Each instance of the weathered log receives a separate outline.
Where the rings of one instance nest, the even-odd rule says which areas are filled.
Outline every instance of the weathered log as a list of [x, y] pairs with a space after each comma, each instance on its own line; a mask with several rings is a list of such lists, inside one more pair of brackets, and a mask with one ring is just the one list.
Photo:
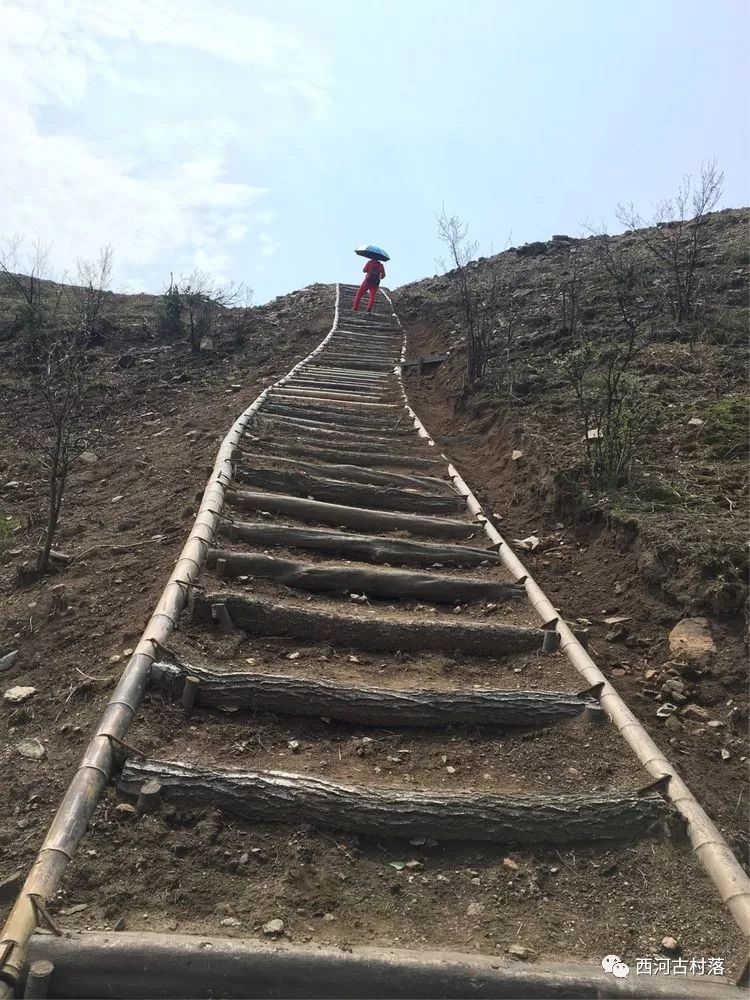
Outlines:
[[401, 447], [406, 443], [402, 435], [392, 435], [389, 431], [377, 435], [369, 432], [329, 427], [300, 418], [283, 416], [261, 411], [257, 416], [254, 426], [267, 427], [273, 430], [275, 434], [287, 432], [300, 436], [311, 435], [325, 443], [334, 445], [338, 442], [343, 442], [352, 447], [359, 447], [359, 441], [367, 441], [372, 449], [378, 445], [382, 451], [385, 447]]
[[309, 406], [302, 404], [297, 405], [269, 402], [263, 408], [262, 413], [301, 419], [309, 419], [327, 422], [332, 425], [370, 431], [389, 433], [395, 431], [405, 436], [415, 434], [408, 419], [402, 419], [400, 424], [395, 416], [381, 417], [347, 413], [340, 410]]
[[463, 724], [520, 727], [543, 726], [582, 715], [588, 705], [597, 705], [594, 700], [566, 692], [544, 691], [516, 691], [471, 688], [442, 691], [427, 689], [399, 690], [303, 677], [252, 672], [221, 672], [180, 662], [159, 661], [152, 665], [151, 682], [179, 697], [187, 678], [196, 680], [196, 705], [232, 711], [241, 709], [258, 710], [308, 717], [319, 716], [352, 723], [382, 726], [438, 726]]
[[[374, 485], [387, 485], [409, 489], [430, 489], [457, 496], [449, 481], [435, 477], [417, 477], [394, 473], [383, 472], [352, 465], [336, 464], [319, 465], [302, 461], [296, 458], [273, 456], [273, 463], [280, 464], [313, 475]], [[237, 467], [247, 466], [252, 467], [256, 464], [269, 461], [269, 456], [245, 452]]]
[[494, 551], [458, 545], [446, 545], [397, 539], [374, 535], [350, 534], [322, 529], [302, 528], [244, 522], [232, 523], [223, 520], [218, 527], [218, 533], [226, 537], [248, 541], [260, 547], [274, 546], [303, 549], [359, 559], [367, 562], [428, 567], [437, 564], [449, 566], [478, 566], [484, 563], [500, 563], [500, 555]]
[[466, 504], [460, 495], [443, 496], [384, 486], [373, 486], [313, 476], [301, 471], [277, 469], [259, 466], [252, 469], [234, 466], [234, 477], [236, 481], [271, 491], [282, 492], [332, 503], [346, 503], [367, 506], [373, 509], [430, 514], [438, 514], [462, 510]]
[[169, 801], [192, 808], [216, 808], [252, 821], [311, 824], [359, 834], [401, 838], [438, 832], [441, 840], [470, 840], [499, 842], [556, 843], [635, 839], [663, 832], [670, 811], [659, 795], [589, 793], [577, 795], [508, 795], [474, 792], [415, 791], [340, 784], [315, 776], [267, 770], [241, 771], [203, 767], [183, 762], [130, 757], [126, 763], [118, 786], [124, 794], [136, 794], [143, 782], [153, 778], [160, 782]]
[[208, 549], [207, 565], [214, 568], [221, 560], [223, 577], [246, 575], [275, 580], [286, 587], [317, 592], [355, 592], [378, 598], [414, 598], [436, 603], [454, 603], [458, 601], [492, 601], [500, 603], [525, 596], [525, 587], [512, 583], [433, 574], [423, 572], [385, 568], [366, 568], [334, 564], [318, 564], [223, 549]]
[[325, 377], [321, 376], [295, 376], [282, 384], [287, 388], [295, 388], [330, 389], [344, 392], [348, 394], [361, 392], [371, 395], [380, 396], [393, 389], [390, 385], [374, 385], [370, 383], [351, 381], [343, 377], [339, 378], [332, 376]]
[[[335, 452], [288, 440], [283, 442], [278, 440], [263, 438], [247, 434], [244, 441], [256, 447], [268, 447], [284, 454], [301, 456], [320, 461], [336, 463], [341, 462], [366, 466], [374, 465], [394, 467], [409, 467], [435, 470], [445, 466], [445, 462], [435, 459], [386, 453], [380, 449], [366, 450], [359, 445], [357, 451], [336, 450]], [[241, 459], [243, 451], [239, 448], [234, 451], [235, 461]]]
[[[336, 421], [284, 415], [265, 409], [259, 416], [259, 421], [268, 421], [283, 428], [288, 427], [293, 427], [325, 436], [348, 437], [354, 441], [364, 438], [384, 442], [390, 442], [394, 437], [404, 439], [408, 436], [401, 431], [395, 431], [390, 428], [359, 428], [348, 425], [337, 426]], [[417, 444], [416, 438], [412, 438], [412, 443]], [[402, 440], [397, 442], [400, 445], [406, 442]]]
[[255, 511], [259, 510], [291, 516], [308, 523], [319, 523], [365, 530], [406, 531], [412, 534], [437, 537], [466, 539], [474, 537], [478, 530], [476, 523], [404, 513], [380, 511], [369, 508], [353, 507], [279, 494], [234, 490], [229, 490], [226, 499], [230, 505], [241, 509]]
[[357, 616], [340, 611], [332, 612], [313, 606], [302, 607], [224, 591], [209, 594], [193, 590], [191, 597], [192, 618], [197, 623], [214, 623], [212, 605], [220, 604], [225, 607], [235, 627], [255, 635], [282, 636], [329, 642], [345, 647], [385, 650], [422, 651], [428, 649], [448, 652], [459, 650], [466, 655], [490, 655], [494, 657], [541, 648], [542, 634], [540, 629], [503, 624], [492, 625], [454, 620], [407, 620], [369, 613]]

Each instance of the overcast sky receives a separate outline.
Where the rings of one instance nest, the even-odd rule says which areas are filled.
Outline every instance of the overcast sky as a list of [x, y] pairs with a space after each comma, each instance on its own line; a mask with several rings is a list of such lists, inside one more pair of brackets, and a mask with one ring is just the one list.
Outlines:
[[397, 285], [435, 272], [435, 214], [443, 204], [470, 223], [485, 252], [502, 249], [510, 232], [514, 244], [562, 233], [577, 235], [586, 220], [611, 224], [617, 201], [634, 201], [647, 216], [655, 201], [675, 192], [683, 172], [698, 172], [701, 161], [715, 156], [727, 175], [723, 206], [748, 205], [750, 3], [745, 0], [385, 0], [209, 0], [0, 0], [0, 237], [20, 233], [53, 244], [56, 268], [73, 270], [76, 256], [92, 257], [103, 242], [114, 245], [117, 289], [161, 291], [170, 271], [188, 273], [195, 267], [253, 286], [257, 303], [316, 281], [355, 280], [361, 263], [351, 252], [358, 242], [377, 242], [390, 252], [389, 283]]

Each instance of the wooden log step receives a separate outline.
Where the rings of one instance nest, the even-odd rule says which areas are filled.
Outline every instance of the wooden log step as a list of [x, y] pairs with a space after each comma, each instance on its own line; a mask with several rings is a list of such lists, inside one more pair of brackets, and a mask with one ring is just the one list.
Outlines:
[[332, 400], [322, 392], [315, 391], [311, 394], [298, 391], [292, 388], [286, 390], [282, 387], [271, 390], [267, 398], [274, 398], [290, 401], [311, 402], [325, 405], [332, 402], [345, 403], [352, 409], [357, 409], [377, 411], [392, 410], [402, 410], [404, 405], [396, 403], [372, 402], [358, 398], [344, 400], [340, 399]]
[[380, 386], [374, 386], [358, 383], [345, 379], [338, 379], [332, 376], [326, 378], [311, 376], [295, 377], [286, 380], [282, 385], [286, 388], [319, 389], [328, 391], [367, 395], [380, 396], [384, 395], [388, 387]]
[[383, 440], [370, 434], [359, 438], [356, 433], [336, 438], [335, 433], [310, 437], [310, 430], [292, 425], [275, 424], [269, 419], [262, 419], [262, 411], [257, 416], [256, 425], [246, 431], [242, 443], [251, 442], [255, 448], [257, 441], [282, 453], [285, 449], [294, 448], [295, 453], [314, 458], [314, 449], [332, 452], [342, 457], [336, 461], [343, 462], [345, 454], [347, 464], [361, 464], [352, 460], [351, 455], [363, 457], [385, 455], [403, 464], [406, 458], [418, 468], [421, 460], [424, 468], [446, 468], [446, 462], [426, 457], [432, 454], [439, 454], [435, 449], [429, 451], [415, 441], [410, 442], [398, 437]]
[[403, 565], [429, 567], [438, 563], [442, 565], [468, 567], [501, 563], [498, 552], [454, 544], [447, 545], [391, 538], [386, 536], [351, 534], [323, 529], [303, 528], [244, 522], [232, 523], [224, 520], [219, 522], [217, 533], [233, 540], [240, 539], [261, 547], [274, 547], [295, 548], [341, 556], [379, 564]]
[[309, 419], [327, 422], [345, 428], [352, 428], [377, 432], [395, 432], [405, 435], [414, 435], [414, 431], [407, 417], [397, 419], [395, 415], [380, 416], [346, 412], [331, 408], [269, 401], [262, 408], [262, 413], [289, 417], [299, 419]]
[[[373, 428], [359, 429], [346, 425], [339, 427], [334, 422], [302, 417], [294, 417], [276, 413], [265, 407], [258, 413], [258, 419], [267, 420], [282, 426], [294, 427], [312, 432], [319, 431], [323, 434], [347, 435], [351, 438], [363, 436], [383, 442], [388, 442], [391, 436], [396, 436], [403, 439], [407, 437], [403, 431], [393, 431], [389, 429], [384, 429], [377, 434]], [[412, 443], [417, 444], [417, 438], [412, 434]]]
[[344, 375], [365, 382], [372, 382], [376, 384], [381, 384], [385, 383], [392, 377], [392, 373], [376, 372], [367, 372], [360, 370], [328, 366], [330, 365], [309, 363], [297, 371], [325, 374]]
[[283, 470], [259, 466], [254, 469], [235, 467], [234, 477], [237, 481], [274, 492], [280, 492], [335, 504], [344, 502], [373, 509], [425, 514], [441, 514], [465, 510], [465, 500], [459, 495], [444, 496], [384, 486], [373, 486], [314, 476], [295, 470]]
[[397, 361], [385, 361], [378, 359], [367, 360], [355, 355], [335, 355], [331, 354], [324, 357], [325, 362], [334, 367], [349, 367], [363, 371], [374, 372], [392, 372]]
[[226, 499], [230, 506], [245, 510], [256, 511], [260, 510], [292, 517], [301, 521], [347, 527], [369, 531], [405, 531], [412, 534], [444, 538], [468, 539], [474, 537], [482, 530], [476, 522], [464, 521], [371, 509], [324, 502], [281, 494], [235, 490], [228, 490]]
[[118, 787], [122, 793], [135, 796], [148, 780], [158, 781], [168, 802], [195, 809], [214, 808], [255, 822], [305, 823], [362, 835], [401, 838], [437, 833], [441, 840], [541, 843], [564, 843], [609, 840], [631, 840], [663, 833], [671, 810], [658, 794], [639, 796], [635, 793], [559, 795], [505, 795], [477, 792], [420, 791], [341, 784], [315, 776], [268, 770], [244, 771], [203, 767], [185, 762], [130, 757], [124, 766]]
[[599, 704], [592, 698], [565, 692], [486, 689], [396, 689], [287, 675], [268, 674], [248, 671], [224, 672], [184, 663], [165, 661], [152, 663], [150, 681], [179, 699], [187, 676], [198, 681], [195, 705], [233, 711], [242, 709], [267, 711], [307, 717], [323, 717], [351, 723], [379, 726], [410, 726], [481, 725], [511, 727], [540, 727], [580, 716], [586, 707]]
[[213, 569], [221, 559], [222, 576], [249, 576], [275, 580], [286, 587], [315, 592], [335, 592], [364, 594], [376, 598], [412, 598], [437, 603], [454, 603], [458, 601], [493, 601], [499, 603], [525, 597], [525, 587], [512, 583], [433, 574], [418, 571], [387, 568], [366, 568], [333, 564], [319, 564], [224, 549], [208, 549], [207, 565]]
[[489, 624], [448, 620], [425, 620], [373, 614], [355, 615], [339, 611], [333, 612], [307, 604], [303, 607], [288, 602], [278, 603], [266, 599], [221, 591], [212, 593], [193, 590], [191, 596], [192, 618], [197, 623], [209, 624], [215, 621], [213, 606], [223, 606], [235, 627], [253, 635], [282, 636], [308, 640], [321, 640], [344, 647], [387, 651], [459, 650], [465, 655], [491, 655], [495, 657], [541, 648], [543, 633], [541, 629], [504, 624]]
[[[379, 444], [380, 446], [406, 443], [402, 434], [394, 434], [390, 431], [376, 434], [369, 430], [365, 432], [345, 427], [338, 428], [327, 426], [319, 422], [308, 420], [304, 418], [289, 417], [266, 411], [265, 407], [257, 413], [257, 421], [263, 421], [282, 430], [287, 429], [291, 431], [313, 433], [323, 439], [334, 441], [347, 441], [353, 446], [359, 447], [359, 440], [364, 437], [372, 444]], [[416, 446], [418, 442], [416, 437], [412, 437], [412, 443]]]
[[[413, 457], [402, 454], [388, 454], [379, 449], [366, 450], [358, 445], [359, 451], [338, 450], [333, 451], [312, 447], [305, 444], [275, 439], [266, 439], [246, 433], [244, 440], [253, 447], [266, 447], [287, 455], [297, 455], [323, 462], [353, 464], [368, 466], [408, 467], [435, 471], [446, 466], [445, 461], [423, 457]], [[242, 449], [235, 449], [235, 456], [242, 456]]]
[[309, 395], [343, 401], [361, 401], [373, 403], [381, 401], [382, 393], [374, 393], [337, 390], [323, 387], [318, 388], [280, 385], [272, 390], [273, 395], [288, 393], [304, 398]]
[[[359, 466], [340, 464], [319, 465], [305, 462], [295, 458], [273, 456], [273, 463], [288, 466], [308, 474], [373, 485], [386, 485], [411, 489], [429, 490], [454, 496], [457, 495], [450, 482], [433, 477], [419, 477], [387, 472], [381, 472]], [[245, 452], [239, 465], [254, 467], [259, 463], [268, 462], [269, 456]]]

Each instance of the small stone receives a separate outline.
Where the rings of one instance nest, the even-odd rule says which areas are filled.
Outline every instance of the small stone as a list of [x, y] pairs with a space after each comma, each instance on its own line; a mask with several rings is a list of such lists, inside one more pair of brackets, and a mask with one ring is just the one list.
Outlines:
[[220, 925], [226, 927], [240, 927], [242, 923], [238, 918], [229, 916], [224, 918], [220, 921]]
[[94, 452], [90, 451], [83, 451], [79, 456], [79, 461], [84, 464], [90, 466], [97, 464], [98, 460], [97, 456]]
[[508, 947], [507, 952], [514, 958], [523, 961], [527, 961], [533, 958], [536, 953], [531, 948], [518, 944], [513, 944]]
[[707, 722], [710, 718], [710, 713], [702, 707], [695, 704], [687, 704], [682, 710], [681, 715], [686, 718], [702, 722]]
[[16, 747], [17, 752], [22, 756], [28, 759], [41, 760], [46, 756], [46, 749], [38, 739], [28, 739], [20, 742]]
[[452, 774], [456, 773], [456, 768], [450, 765], [446, 767], [446, 771], [448, 774]]
[[112, 929], [117, 932], [126, 930], [126, 921], [124, 917], [120, 917], [114, 924]]
[[693, 417], [688, 421], [688, 425], [698, 428], [704, 425], [705, 421], [697, 417]]
[[513, 871], [518, 871], [519, 867], [517, 863], [509, 857], [503, 858], [503, 866]]
[[67, 916], [74, 915], [78, 913], [82, 912], [88, 909], [88, 904], [80, 903], [82, 904], [75, 904], [67, 908], [59, 910], [60, 915]]
[[37, 693], [37, 689], [33, 687], [17, 686], [7, 689], [3, 696], [4, 703], [10, 705], [19, 705], [24, 703], [32, 698]]
[[123, 495], [115, 495], [115, 496], [111, 498], [110, 503], [114, 503], [118, 502], [123, 499]]
[[685, 618], [678, 622], [669, 634], [669, 646], [671, 655], [691, 663], [706, 664], [716, 652], [716, 647], [710, 633], [708, 620], [704, 618]]
[[116, 804], [114, 811], [117, 815], [123, 818], [128, 818], [137, 814], [137, 811], [134, 805], [125, 802]]
[[322, 916], [323, 921], [328, 922], [332, 922], [336, 920], [336, 919], [335, 915], [329, 912], [327, 912]]
[[300, 658], [301, 654], [300, 652], [296, 651], [296, 652], [289, 653], [287, 658], [291, 660], [295, 660]]
[[121, 661], [121, 656], [117, 654], [113, 654], [113, 655], [109, 657], [109, 662], [115, 664], [113, 663], [117, 663]]
[[267, 936], [278, 936], [284, 932], [284, 924], [283, 919], [275, 918], [263, 924], [262, 927], [263, 933]]
[[468, 904], [467, 910], [467, 916], [480, 916], [484, 913], [485, 909], [484, 903], [473, 901]]
[[8, 670], [14, 666], [18, 657], [18, 650], [14, 650], [0, 657], [0, 672]]
[[249, 859], [249, 855], [246, 851], [244, 853], [240, 855], [239, 862], [240, 865], [244, 865], [248, 863]]
[[521, 459], [524, 454], [522, 450], [516, 449], [512, 451], [511, 460], [515, 462]]
[[300, 748], [300, 742], [296, 740], [290, 740], [287, 745], [290, 750], [294, 753], [299, 752]]
[[665, 953], [677, 954], [682, 950], [678, 940], [671, 936], [666, 936], [661, 940], [660, 947], [661, 951]]
[[725, 748], [721, 748], [721, 757], [723, 761], [729, 760], [731, 756], [730, 751]]

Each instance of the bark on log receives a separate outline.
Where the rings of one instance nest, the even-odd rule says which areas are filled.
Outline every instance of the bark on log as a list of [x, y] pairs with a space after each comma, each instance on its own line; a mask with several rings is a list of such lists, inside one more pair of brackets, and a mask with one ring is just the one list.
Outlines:
[[458, 724], [521, 727], [544, 726], [581, 715], [588, 706], [597, 704], [594, 700], [563, 692], [548, 691], [513, 691], [493, 689], [461, 689], [446, 691], [423, 689], [397, 690], [358, 684], [341, 684], [327, 680], [249, 672], [221, 672], [180, 662], [161, 661], [152, 664], [151, 681], [178, 698], [188, 677], [197, 680], [196, 705], [231, 711], [242, 709], [258, 710], [308, 717], [322, 716], [346, 722], [379, 726], [441, 726]]
[[[377, 429], [373, 428], [358, 428], [347, 425], [338, 427], [334, 421], [283, 415], [264, 410], [259, 416], [259, 421], [267, 421], [282, 428], [293, 427], [325, 436], [334, 435], [338, 437], [348, 437], [355, 440], [364, 438], [384, 442], [389, 442], [395, 438], [403, 439], [397, 441], [398, 446], [406, 443], [407, 436], [401, 431], [394, 431], [388, 428]], [[411, 443], [417, 445], [417, 440], [414, 436]]]
[[447, 652], [459, 650], [466, 655], [489, 655], [495, 657], [518, 652], [541, 648], [542, 633], [539, 629], [501, 624], [491, 625], [438, 620], [429, 621], [419, 620], [409, 621], [385, 615], [355, 615], [337, 611], [331, 612], [312, 606], [302, 607], [223, 591], [209, 594], [193, 591], [191, 598], [192, 617], [195, 623], [213, 623], [212, 605], [220, 604], [225, 606], [234, 626], [254, 635], [281, 636], [326, 641], [344, 647], [384, 650], [421, 651], [426, 649]]
[[430, 517], [329, 503], [286, 495], [235, 490], [229, 490], [226, 499], [229, 505], [246, 510], [256, 511], [260, 510], [290, 516], [303, 521], [365, 530], [406, 531], [412, 534], [448, 538], [472, 539], [478, 532], [480, 526], [475, 523], [435, 517]]
[[395, 416], [385, 418], [371, 417], [347, 413], [336, 410], [309, 406], [302, 404], [296, 405], [268, 402], [262, 409], [262, 413], [301, 419], [312, 419], [343, 427], [352, 427], [357, 430], [366, 430], [371, 432], [398, 433], [404, 436], [416, 434], [407, 419], [403, 419], [400, 424]]
[[247, 522], [231, 523], [222, 520], [218, 527], [218, 534], [234, 539], [238, 538], [261, 547], [272, 546], [303, 549], [353, 558], [375, 563], [429, 567], [437, 563], [447, 566], [478, 566], [484, 563], [496, 564], [501, 562], [499, 554], [494, 551], [458, 545], [446, 545], [389, 538], [385, 536], [352, 534], [320, 529], [289, 527]]
[[659, 795], [611, 794], [555, 795], [506, 795], [472, 792], [408, 791], [394, 788], [344, 785], [314, 776], [268, 770], [240, 771], [206, 768], [183, 762], [129, 757], [118, 785], [122, 793], [135, 794], [145, 780], [159, 780], [169, 801], [189, 808], [216, 808], [255, 822], [306, 823], [359, 834], [399, 838], [438, 833], [441, 840], [541, 843], [564, 843], [609, 840], [630, 840], [663, 832], [670, 811]]
[[[414, 457], [407, 455], [390, 454], [379, 449], [366, 450], [359, 445], [357, 451], [336, 450], [335, 452], [290, 441], [282, 442], [246, 434], [245, 439], [250, 445], [258, 447], [266, 446], [288, 455], [297, 455], [324, 462], [343, 462], [365, 466], [371, 465], [421, 468], [434, 471], [445, 466], [445, 462], [435, 459]], [[237, 448], [234, 454], [237, 460], [241, 459], [244, 450]]]
[[[354, 430], [341, 430], [325, 427], [307, 420], [264, 413], [259, 411], [254, 426], [260, 427], [267, 426], [275, 435], [286, 432], [299, 436], [310, 435], [335, 446], [338, 441], [358, 449], [360, 441], [366, 440], [372, 448], [401, 447], [408, 442], [401, 440], [402, 435], [391, 435], [390, 432], [381, 434], [366, 433]], [[413, 445], [417, 443], [415, 438]]]
[[373, 486], [313, 476], [303, 472], [260, 467], [252, 469], [234, 467], [234, 477], [236, 481], [271, 491], [282, 492], [332, 503], [345, 503], [359, 505], [373, 509], [430, 514], [439, 514], [459, 511], [465, 508], [465, 502], [459, 495], [441, 496], [381, 486]]
[[276, 580], [286, 587], [317, 592], [355, 592], [378, 598], [414, 598], [436, 603], [454, 603], [458, 601], [493, 601], [499, 603], [526, 596], [524, 586], [505, 582], [436, 575], [422, 572], [384, 568], [365, 568], [341, 565], [307, 563], [260, 554], [253, 554], [221, 549], [208, 549], [207, 566], [214, 568], [221, 559], [223, 576], [247, 575]]
[[338, 464], [319, 465], [285, 457], [245, 453], [238, 462], [239, 467], [253, 466], [258, 463], [272, 461], [312, 475], [375, 485], [387, 485], [409, 489], [425, 489], [439, 491], [453, 496], [457, 496], [451, 485], [447, 480], [434, 477], [418, 477], [379, 471], [358, 466]]

